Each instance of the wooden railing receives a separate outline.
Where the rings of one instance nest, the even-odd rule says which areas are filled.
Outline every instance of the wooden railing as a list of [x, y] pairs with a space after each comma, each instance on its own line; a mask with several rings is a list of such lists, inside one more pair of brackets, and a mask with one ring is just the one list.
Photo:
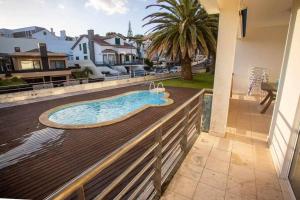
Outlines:
[[[165, 187], [171, 179], [186, 156], [195, 141], [201, 132], [201, 119], [203, 107], [203, 99], [206, 91], [202, 90], [175, 110], [161, 119], [153, 125], [129, 141], [102, 160], [98, 162], [77, 177], [67, 183], [58, 190], [50, 195], [46, 199], [114, 199], [158, 199], [161, 195]], [[98, 175], [106, 171], [110, 167], [120, 161], [121, 158], [128, 155], [133, 155], [133, 152], [142, 150], [140, 155], [136, 156], [135, 160], [131, 162], [99, 191], [92, 195], [87, 193], [87, 187], [92, 181], [95, 186], [95, 180]], [[126, 179], [126, 184], [119, 184], [125, 181]], [[144, 143], [148, 140], [148, 146]], [[104, 180], [98, 181], [103, 184]], [[115, 194], [111, 195], [112, 191]]]

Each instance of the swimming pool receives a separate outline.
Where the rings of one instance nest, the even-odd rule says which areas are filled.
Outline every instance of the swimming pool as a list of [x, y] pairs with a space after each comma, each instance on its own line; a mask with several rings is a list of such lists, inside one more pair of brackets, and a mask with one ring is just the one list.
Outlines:
[[149, 107], [164, 106], [172, 104], [173, 100], [169, 98], [169, 93], [165, 92], [153, 92], [144, 90], [142, 91], [137, 91], [126, 93], [119, 95], [107, 98], [81, 102], [74, 103], [61, 106], [52, 109], [47, 111], [41, 115], [39, 119], [41, 123], [47, 126], [57, 128], [72, 129], [87, 128], [91, 128], [108, 125], [118, 122], [122, 121], [128, 118]]

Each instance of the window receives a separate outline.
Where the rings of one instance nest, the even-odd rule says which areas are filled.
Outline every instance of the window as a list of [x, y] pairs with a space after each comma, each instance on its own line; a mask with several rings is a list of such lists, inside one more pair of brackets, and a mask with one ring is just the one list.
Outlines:
[[76, 56], [76, 60], [79, 60], [79, 58], [80, 57]]
[[43, 35], [47, 35], [47, 32], [45, 31], [44, 30]]
[[30, 70], [37, 69], [41, 69], [40, 61], [38, 60], [23, 60], [20, 62], [21, 66], [21, 70]]
[[50, 69], [64, 69], [65, 67], [65, 61], [63, 60], [50, 60]]
[[120, 45], [120, 38], [115, 38], [115, 43], [116, 45]]
[[14, 47], [15, 52], [21, 52], [21, 51], [20, 47]]
[[84, 56], [84, 60], [88, 60], [88, 56]]
[[81, 44], [79, 44], [79, 45], [79, 49], [81, 52], [82, 48]]
[[85, 43], [83, 43], [83, 53], [86, 54], [87, 54], [87, 44]]

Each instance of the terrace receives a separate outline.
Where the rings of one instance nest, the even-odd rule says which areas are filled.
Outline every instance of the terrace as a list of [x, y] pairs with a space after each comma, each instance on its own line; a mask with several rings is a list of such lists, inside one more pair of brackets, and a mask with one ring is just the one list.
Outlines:
[[[300, 108], [299, 67], [299, 53], [300, 35], [299, 14], [300, 4], [298, 0], [291, 1], [281, 0], [277, 2], [253, 0], [249, 1], [229, 0], [200, 0], [209, 12], [220, 14], [216, 67], [214, 82], [211, 118], [209, 133], [203, 133], [202, 123], [205, 118], [205, 98], [207, 90], [170, 87], [166, 88], [175, 103], [166, 107], [148, 109], [124, 121], [110, 126], [91, 129], [68, 130], [47, 128], [38, 123], [39, 115], [49, 109], [66, 103], [112, 96], [127, 91], [147, 89], [146, 85], [138, 85], [38, 102], [0, 109], [1, 139], [6, 144], [0, 146], [1, 156], [5, 155], [6, 163], [1, 157], [1, 169], [0, 192], [1, 196], [16, 198], [55, 199], [159, 199], [247, 199], [270, 200], [299, 198], [299, 139]], [[279, 81], [277, 98], [265, 114], [261, 114], [260, 95], [247, 96], [249, 69], [254, 66], [262, 66], [268, 68], [271, 82]], [[248, 27], [246, 37], [237, 37], [241, 19], [240, 10], [245, 8], [249, 10]], [[164, 82], [172, 85], [191, 87], [178, 79]], [[42, 139], [41, 134], [47, 136], [45, 143]], [[14, 164], [7, 168], [7, 163]], [[18, 159], [12, 159], [16, 154]], [[38, 145], [42, 141], [43, 146]]]
[[281, 179], [277, 178], [270, 151], [267, 144], [267, 140], [273, 109], [271, 109], [264, 115], [260, 114], [259, 102], [257, 98], [245, 97], [236, 95], [231, 99], [226, 136], [223, 138], [212, 136], [206, 133], [202, 133], [197, 140], [163, 195], [162, 199], [166, 200], [177, 199], [183, 200], [194, 199], [227, 199], [273, 199], [290, 199], [285, 188], [281, 188]]

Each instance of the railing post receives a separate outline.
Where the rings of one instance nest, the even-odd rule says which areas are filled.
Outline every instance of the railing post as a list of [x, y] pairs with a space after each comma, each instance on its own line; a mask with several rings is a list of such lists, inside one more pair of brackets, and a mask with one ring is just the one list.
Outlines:
[[162, 160], [162, 127], [159, 127], [156, 132], [155, 138], [155, 142], [157, 145], [156, 149], [155, 150], [155, 154], [156, 160], [154, 166], [155, 173], [154, 174], [154, 185], [156, 192], [155, 199], [159, 199], [161, 196], [162, 174], [161, 176]]
[[190, 111], [189, 107], [191, 106], [187, 105], [184, 109], [184, 113], [185, 121], [184, 119], [183, 124], [184, 128], [183, 133], [180, 144], [181, 146], [181, 148], [185, 154], [187, 153], [188, 137], [188, 130], [189, 114], [189, 109]]
[[77, 194], [78, 200], [85, 200], [85, 195], [83, 186], [82, 186], [77, 190]]
[[198, 103], [199, 105], [197, 110], [197, 114], [196, 127], [197, 133], [201, 134], [199, 133], [201, 133], [202, 119], [203, 107], [204, 93], [200, 95], [199, 98], [199, 103]]

